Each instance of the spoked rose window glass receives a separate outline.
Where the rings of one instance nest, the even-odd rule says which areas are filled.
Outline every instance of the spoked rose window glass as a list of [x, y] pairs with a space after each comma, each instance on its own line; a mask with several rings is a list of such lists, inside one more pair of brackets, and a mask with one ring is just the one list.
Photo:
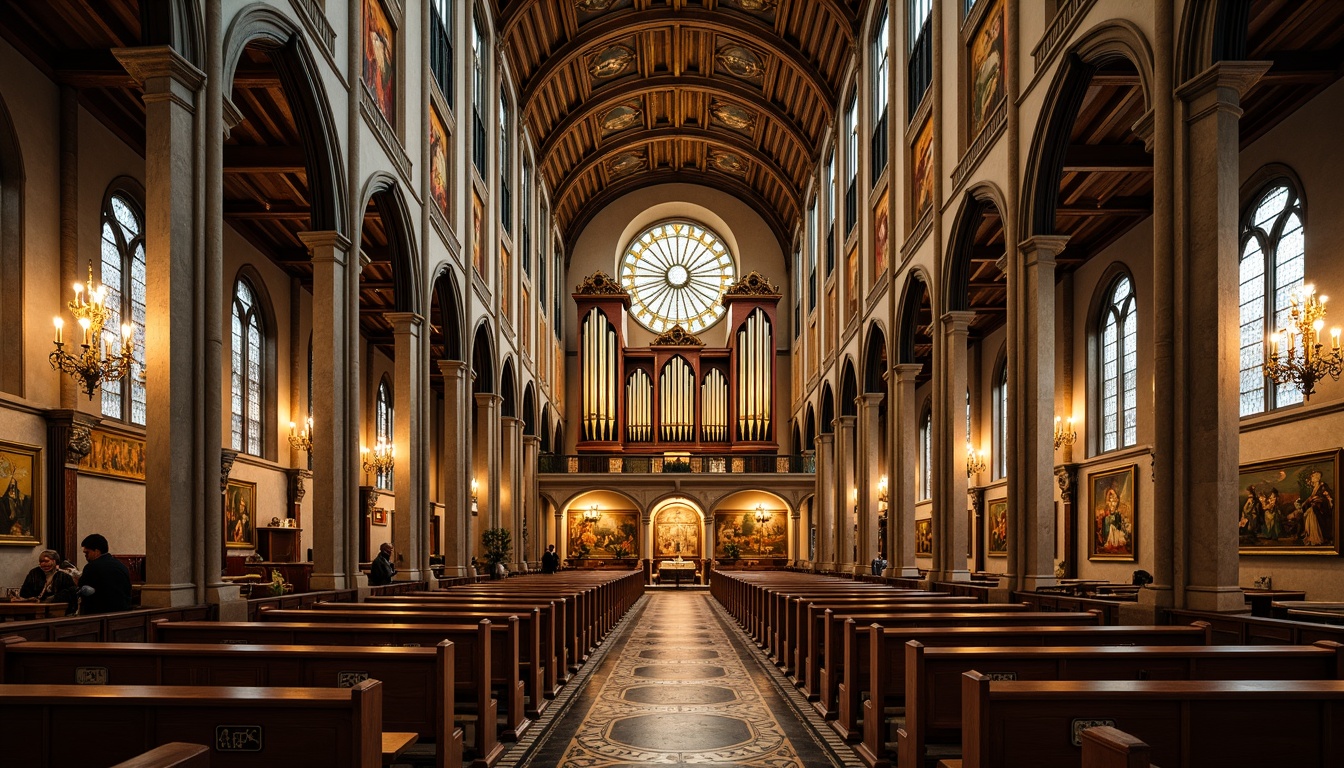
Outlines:
[[725, 313], [721, 298], [735, 279], [735, 267], [731, 254], [717, 235], [701, 225], [686, 221], [672, 221], [651, 227], [632, 241], [622, 260], [620, 275], [621, 286], [630, 294], [632, 310], [637, 322], [652, 331], [661, 333], [678, 325], [693, 333], [714, 325]]

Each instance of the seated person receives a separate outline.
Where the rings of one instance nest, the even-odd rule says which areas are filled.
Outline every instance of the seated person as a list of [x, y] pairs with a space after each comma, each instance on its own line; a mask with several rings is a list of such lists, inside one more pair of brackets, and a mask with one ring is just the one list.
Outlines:
[[108, 553], [108, 541], [102, 534], [93, 533], [85, 537], [81, 544], [88, 563], [82, 574], [78, 593], [82, 599], [80, 610], [82, 615], [105, 613], [130, 610], [132, 606], [132, 591], [129, 571], [125, 564]]
[[58, 602], [67, 604], [67, 612], [75, 606], [77, 587], [73, 578], [58, 566], [61, 560], [59, 553], [49, 549], [39, 553], [38, 565], [29, 572], [17, 597], [13, 601], [40, 602], [49, 603]]

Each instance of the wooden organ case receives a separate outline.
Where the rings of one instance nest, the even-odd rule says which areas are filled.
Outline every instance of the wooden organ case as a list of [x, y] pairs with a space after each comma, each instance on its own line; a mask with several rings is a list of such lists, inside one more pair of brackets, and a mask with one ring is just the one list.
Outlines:
[[728, 347], [709, 347], [698, 337], [678, 325], [657, 336], [648, 347], [627, 347], [630, 298], [615, 280], [600, 271], [585, 279], [574, 294], [579, 322], [579, 363], [582, 374], [578, 450], [587, 453], [659, 454], [670, 453], [777, 453], [775, 317], [781, 295], [767, 279], [754, 271], [731, 286], [723, 296]]

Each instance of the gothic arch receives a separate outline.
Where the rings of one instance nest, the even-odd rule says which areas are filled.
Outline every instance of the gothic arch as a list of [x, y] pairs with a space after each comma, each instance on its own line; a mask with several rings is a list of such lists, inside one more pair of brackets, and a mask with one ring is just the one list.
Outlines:
[[1004, 222], [1004, 197], [996, 186], [988, 182], [982, 182], [969, 188], [965, 194], [952, 228], [952, 236], [947, 249], [948, 258], [947, 267], [944, 271], [946, 282], [943, 296], [945, 311], [969, 310], [969, 289], [971, 276], [974, 271], [975, 239], [982, 218], [992, 211], [997, 213], [1000, 221]]
[[202, 40], [203, 30], [196, 3], [191, 0], [143, 0], [139, 11], [142, 30], [142, 44], [146, 46], [170, 46], [182, 57], [199, 69], [205, 70]]
[[1140, 29], [1129, 21], [1113, 20], [1097, 25], [1080, 37], [1065, 54], [1048, 92], [1033, 137], [1027, 160], [1020, 214], [1019, 238], [1054, 234], [1059, 185], [1072, 128], [1077, 118], [1093, 75], [1100, 66], [1119, 59], [1127, 60], [1137, 71], [1146, 114], [1151, 112], [1154, 102], [1153, 85], [1154, 73], [1151, 47]]
[[473, 338], [472, 355], [472, 370], [475, 375], [473, 386], [473, 393], [495, 393], [495, 388], [493, 347], [491, 341], [489, 323], [483, 320], [478, 326]]
[[832, 433], [834, 429], [833, 424], [835, 417], [835, 408], [833, 391], [829, 382], [823, 384], [821, 396], [821, 417], [820, 428], [823, 434], [827, 434]]
[[501, 417], [517, 417], [518, 411], [516, 381], [512, 356], [505, 358], [502, 369], [500, 384], [501, 403], [500, 412]]
[[285, 97], [293, 113], [304, 151], [310, 199], [310, 228], [314, 231], [334, 231], [349, 235], [344, 194], [345, 187], [342, 155], [335, 143], [339, 134], [316, 63], [301, 30], [292, 20], [275, 10], [260, 4], [253, 4], [239, 13], [230, 24], [223, 45], [224, 54], [223, 93], [232, 93], [235, 73], [244, 50], [249, 44], [258, 43], [273, 50], [273, 58]]
[[857, 410], [858, 386], [853, 359], [847, 356], [845, 359], [841, 375], [840, 390], [840, 410], [842, 416], [857, 416]]
[[1245, 59], [1251, 0], [1188, 0], [1183, 10], [1177, 42], [1175, 84], [1179, 87], [1218, 61]]
[[536, 403], [535, 389], [532, 382], [529, 382], [525, 388], [522, 403], [523, 434], [526, 436], [537, 436]]
[[440, 314], [439, 320], [444, 346], [443, 359], [463, 361], [463, 322], [459, 294], [454, 272], [446, 263], [439, 268], [432, 288], [431, 311], [430, 323], [434, 322], [433, 316], [434, 304], [437, 304]]
[[870, 326], [865, 342], [864, 363], [864, 391], [868, 393], [885, 393], [887, 389], [886, 375], [889, 369], [889, 356], [885, 335], [880, 325], [875, 323]]
[[425, 312], [420, 297], [419, 261], [415, 245], [415, 234], [410, 215], [397, 180], [387, 173], [379, 172], [372, 175], [364, 187], [362, 211], [371, 203], [375, 204], [387, 234], [388, 244], [388, 255], [392, 265], [392, 270], [395, 312], [411, 312], [424, 316]]
[[915, 338], [922, 304], [927, 300], [932, 310], [933, 297], [928, 290], [929, 283], [928, 274], [919, 268], [911, 270], [907, 278], [898, 307], [897, 352], [897, 362], [904, 364], [918, 363], [915, 353]]

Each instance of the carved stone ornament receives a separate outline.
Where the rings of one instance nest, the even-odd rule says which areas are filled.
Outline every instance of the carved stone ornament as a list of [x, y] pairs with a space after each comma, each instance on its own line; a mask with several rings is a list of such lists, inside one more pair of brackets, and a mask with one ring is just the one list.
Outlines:
[[685, 330], [681, 325], [677, 324], [657, 337], [651, 342], [650, 346], [704, 346], [704, 342], [697, 336]]
[[90, 429], [87, 425], [76, 422], [70, 425], [70, 430], [66, 448], [67, 452], [66, 462], [72, 464], [78, 464], [89, 454], [92, 448], [91, 433]]
[[576, 287], [575, 293], [583, 295], [622, 295], [626, 293], [615, 279], [598, 269], [593, 275], [586, 277], [582, 283]]
[[221, 449], [221, 458], [220, 493], [226, 492], [228, 482], [232, 467], [239, 452], [228, 449]]
[[1076, 483], [1075, 467], [1071, 465], [1056, 467], [1054, 472], [1061, 495], [1061, 499], [1064, 503], [1069, 504], [1073, 502]]
[[758, 272], [752, 271], [727, 289], [725, 296], [780, 296], [777, 288], [771, 284], [769, 280]]

